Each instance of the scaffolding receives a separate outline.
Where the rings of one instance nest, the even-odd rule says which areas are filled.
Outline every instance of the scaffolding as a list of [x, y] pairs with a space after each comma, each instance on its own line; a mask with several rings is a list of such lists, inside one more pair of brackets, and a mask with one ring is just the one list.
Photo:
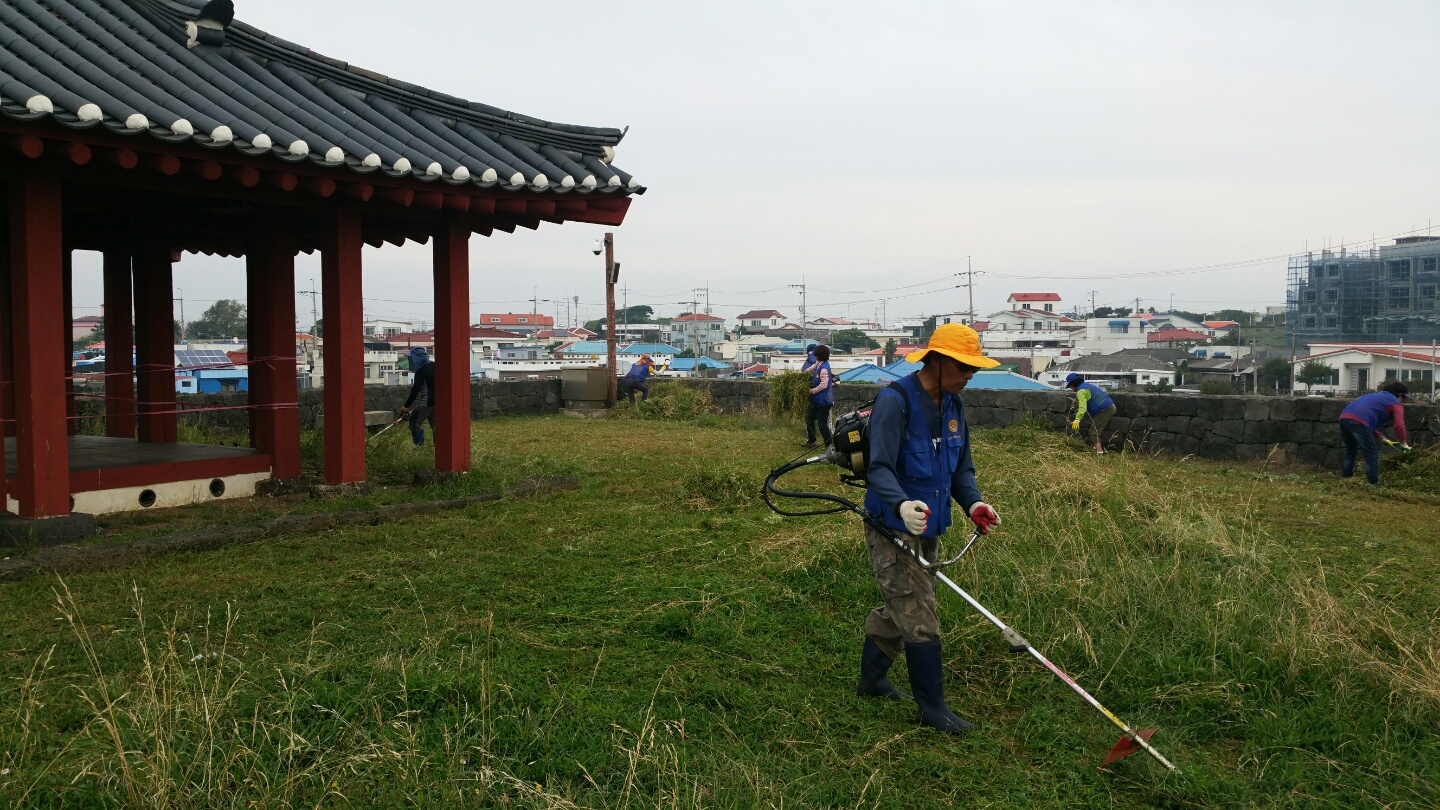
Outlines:
[[1440, 237], [1418, 236], [1397, 239], [1394, 245], [1363, 251], [1326, 250], [1290, 256], [1287, 281], [1287, 331], [1297, 347], [1316, 342], [1427, 343], [1440, 338], [1440, 311], [1437, 307], [1437, 291], [1440, 287]]

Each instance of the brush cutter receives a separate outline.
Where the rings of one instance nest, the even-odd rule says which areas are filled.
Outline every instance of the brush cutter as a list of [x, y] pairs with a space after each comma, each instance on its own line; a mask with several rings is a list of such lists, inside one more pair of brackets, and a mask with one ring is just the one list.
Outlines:
[[[774, 486], [780, 477], [797, 469], [814, 464], [831, 463], [852, 470], [852, 475], [842, 475], [842, 481], [853, 486], [865, 486], [862, 465], [856, 471], [857, 461], [868, 461], [868, 443], [863, 435], [866, 425], [847, 426], [863, 434], [852, 440], [853, 445], [843, 445], [839, 428], [845, 417], [837, 421], [836, 443], [842, 447], [827, 450], [826, 454], [796, 460], [771, 471], [762, 490], [762, 498], [771, 509], [781, 515], [794, 516], [829, 514], [847, 511], [855, 513], [954, 592], [970, 606], [998, 629], [1013, 653], [1027, 653], [1074, 691], [1078, 696], [1121, 730], [1123, 736], [1110, 750], [1101, 767], [1142, 750], [1174, 773], [1180, 770], [1148, 742], [1156, 729], [1135, 730], [1108, 709], [1019, 634], [941, 572], [943, 568], [956, 563], [979, 539], [981, 532], [978, 527], [960, 552], [948, 560], [932, 564], [926, 560], [899, 535], [856, 504], [842, 497], [823, 493], [783, 490]], [[829, 501], [835, 506], [800, 512], [783, 510], [769, 499], [771, 494], [784, 497], [815, 499]]]
[[402, 414], [391, 423], [377, 432], [367, 439], [367, 444], [374, 441], [378, 437], [390, 429], [398, 425], [406, 419], [406, 415]]

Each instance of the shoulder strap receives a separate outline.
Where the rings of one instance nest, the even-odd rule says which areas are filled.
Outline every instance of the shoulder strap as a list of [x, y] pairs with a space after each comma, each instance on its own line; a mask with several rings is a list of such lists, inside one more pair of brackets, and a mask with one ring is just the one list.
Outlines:
[[900, 396], [903, 410], [902, 435], [908, 434], [909, 404], [908, 392], [898, 379], [891, 382], [886, 386], [886, 390], [893, 390]]

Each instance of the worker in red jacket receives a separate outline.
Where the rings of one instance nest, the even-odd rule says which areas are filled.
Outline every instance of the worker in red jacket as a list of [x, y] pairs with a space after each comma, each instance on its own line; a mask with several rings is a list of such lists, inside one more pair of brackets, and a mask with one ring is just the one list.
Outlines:
[[[1339, 421], [1345, 451], [1341, 472], [1342, 479], [1353, 476], [1357, 454], [1364, 453], [1366, 479], [1373, 485], [1379, 486], [1378, 440], [1392, 446], [1399, 446], [1404, 453], [1410, 451], [1404, 417], [1402, 400], [1408, 398], [1408, 387], [1403, 383], [1396, 381], [1388, 383], [1378, 392], [1364, 395], [1351, 402], [1342, 412]], [[1398, 441], [1389, 440], [1382, 434], [1382, 428], [1393, 426]]]

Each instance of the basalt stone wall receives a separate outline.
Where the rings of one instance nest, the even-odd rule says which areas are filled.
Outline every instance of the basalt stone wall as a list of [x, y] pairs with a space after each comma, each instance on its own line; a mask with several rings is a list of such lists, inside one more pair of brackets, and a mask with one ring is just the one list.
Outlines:
[[[1107, 445], [1219, 459], [1278, 458], [1325, 466], [1338, 466], [1344, 450], [1337, 421], [1348, 400], [1344, 399], [1112, 393], [1117, 409], [1104, 438]], [[974, 390], [963, 393], [969, 425], [976, 427], [1006, 427], [1031, 419], [1056, 430], [1066, 430], [1076, 408], [1074, 396], [1063, 392]], [[709, 388], [716, 403], [728, 413], [762, 410], [768, 405], [767, 385], [762, 381], [695, 380], [691, 384]], [[1405, 418], [1412, 445], [1431, 445], [1440, 440], [1440, 405], [1406, 405]], [[834, 414], [841, 414], [871, 400], [882, 386], [845, 384], [837, 387]]]
[[[471, 419], [476, 420], [492, 416], [557, 413], [561, 405], [559, 380], [527, 380], [510, 382], [492, 381], [476, 381], [471, 384]], [[180, 416], [182, 422], [208, 429], [243, 431], [248, 429], [247, 391], [222, 394], [187, 395], [177, 397], [179, 408], [213, 409]], [[364, 410], [398, 412], [410, 393], [410, 386], [364, 386]], [[323, 412], [323, 389], [307, 389], [299, 392], [298, 406], [301, 429], [315, 428], [317, 414]], [[103, 399], [84, 398], [77, 401], [83, 414], [103, 414]]]

